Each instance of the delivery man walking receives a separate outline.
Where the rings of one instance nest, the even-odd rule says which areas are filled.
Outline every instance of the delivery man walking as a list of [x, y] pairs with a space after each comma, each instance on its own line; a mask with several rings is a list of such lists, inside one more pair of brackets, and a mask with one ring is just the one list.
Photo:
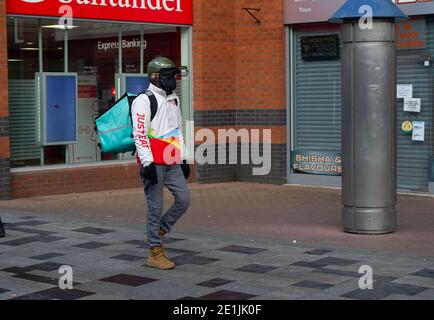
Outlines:
[[[190, 174], [190, 168], [185, 162], [185, 147], [182, 129], [182, 119], [179, 99], [175, 92], [176, 86], [176, 76], [181, 72], [170, 59], [163, 57], [157, 57], [148, 64], [147, 72], [151, 83], [147, 92], [138, 96], [134, 101], [131, 107], [134, 139], [137, 151], [137, 158], [141, 168], [140, 172], [143, 182], [148, 207], [147, 218], [147, 240], [150, 248], [147, 265], [159, 269], [171, 269], [175, 268], [175, 263], [168, 258], [163, 246], [163, 238], [183, 215], [189, 207], [190, 197], [186, 181]], [[163, 216], [163, 190], [164, 186], [168, 188], [175, 198], [174, 203]], [[151, 100], [155, 97], [158, 107], [154, 117], [151, 122]]]

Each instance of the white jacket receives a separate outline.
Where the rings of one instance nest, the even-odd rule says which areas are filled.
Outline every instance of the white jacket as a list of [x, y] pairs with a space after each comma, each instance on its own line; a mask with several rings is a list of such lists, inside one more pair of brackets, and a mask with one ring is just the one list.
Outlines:
[[150, 83], [149, 90], [155, 95], [158, 105], [158, 109], [152, 122], [150, 121], [151, 115], [150, 100], [146, 94], [141, 94], [134, 100], [131, 108], [133, 129], [133, 135], [137, 151], [138, 162], [145, 166], [153, 162], [156, 164], [167, 165], [178, 163], [185, 159], [185, 148], [184, 139], [182, 131], [182, 121], [181, 108], [178, 96], [174, 93], [167, 95], [165, 91]]

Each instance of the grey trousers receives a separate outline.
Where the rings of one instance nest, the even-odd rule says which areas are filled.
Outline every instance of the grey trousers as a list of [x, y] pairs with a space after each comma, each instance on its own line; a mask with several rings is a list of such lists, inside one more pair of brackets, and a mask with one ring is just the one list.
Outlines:
[[[188, 187], [180, 165], [172, 165], [168, 166], [162, 165], [156, 165], [156, 169], [158, 178], [158, 183], [153, 185], [149, 180], [142, 178], [144, 185], [144, 190], [148, 206], [147, 219], [147, 228], [148, 242], [151, 247], [159, 245], [163, 242], [159, 234], [160, 227], [166, 232], [170, 232], [172, 228], [188, 209], [190, 202], [190, 197]], [[164, 185], [171, 192], [175, 200], [173, 204], [163, 216], [163, 191]]]

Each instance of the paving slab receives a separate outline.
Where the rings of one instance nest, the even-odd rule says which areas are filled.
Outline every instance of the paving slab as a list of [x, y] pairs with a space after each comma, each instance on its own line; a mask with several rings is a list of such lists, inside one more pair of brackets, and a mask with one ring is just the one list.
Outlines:
[[[300, 244], [311, 245], [313, 250], [318, 242], [326, 246], [346, 246], [383, 252], [390, 251], [424, 254], [429, 256], [433, 255], [432, 244], [434, 240], [434, 197], [407, 195], [398, 195], [397, 215], [398, 219], [397, 232], [387, 235], [375, 236], [355, 235], [342, 232], [341, 213], [341, 190], [329, 188], [260, 184], [244, 182], [201, 184], [190, 184], [191, 196], [191, 208], [176, 228], [200, 230], [205, 233], [210, 231], [214, 233], [221, 232], [230, 235], [281, 239], [289, 246], [295, 239]], [[128, 223], [143, 226], [146, 219], [146, 205], [142, 188], [52, 196], [2, 201], [1, 207], [17, 213], [23, 212], [31, 218], [20, 220], [13, 219], [11, 223], [26, 220], [42, 220], [38, 214], [43, 213], [59, 216], [66, 216], [62, 223], [47, 225], [49, 231], [53, 230], [71, 217], [85, 218], [86, 222], [82, 227], [98, 227], [97, 219], [104, 220], [115, 229], [118, 223]], [[172, 204], [173, 200], [168, 191], [164, 197], [166, 209]], [[249, 241], [240, 241], [239, 245], [247, 245]], [[145, 227], [140, 227], [137, 232], [143, 232]], [[211, 242], [204, 245], [211, 247]], [[73, 230], [74, 227], [65, 230]]]
[[[142, 225], [135, 223], [119, 222], [79, 216], [69, 217], [33, 212], [18, 212], [3, 208], [0, 210], [3, 221], [11, 221], [20, 226], [23, 221], [26, 228], [19, 232], [11, 231], [13, 239], [8, 236], [0, 241], [0, 267], [0, 299], [114, 299], [118, 300], [139, 299], [165, 299], [176, 300], [185, 298], [230, 300], [235, 299], [261, 300], [272, 299], [335, 300], [346, 299], [398, 299], [434, 299], [434, 256], [425, 253], [393, 251], [316, 243], [295, 242], [271, 237], [177, 228], [168, 236], [166, 246], [168, 254], [179, 264], [174, 270], [164, 271], [146, 267], [148, 250], [143, 238]], [[63, 265], [69, 265], [73, 268], [74, 288], [70, 291], [62, 291], [58, 286], [59, 273], [58, 268]], [[374, 290], [359, 289], [359, 269], [363, 264], [373, 267]], [[23, 240], [30, 237], [31, 241]]]

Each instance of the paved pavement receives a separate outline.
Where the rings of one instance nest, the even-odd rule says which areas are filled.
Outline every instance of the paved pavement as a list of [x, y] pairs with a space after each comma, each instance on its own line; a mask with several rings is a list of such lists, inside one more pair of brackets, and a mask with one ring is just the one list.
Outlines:
[[[143, 240], [146, 207], [142, 189], [136, 189], [43, 197], [0, 202], [0, 215], [6, 224], [7, 237], [0, 240], [0, 299], [218, 299], [427, 299], [434, 300], [434, 197], [398, 196], [398, 231], [392, 234], [377, 236], [352, 235], [342, 232], [340, 221], [340, 190], [333, 189], [241, 183], [223, 183], [206, 185], [190, 184], [192, 201], [190, 209], [167, 239], [166, 245], [170, 256], [174, 258], [178, 266], [175, 270], [162, 271], [146, 267], [147, 247]], [[59, 290], [59, 268], [65, 264], [73, 268], [74, 290]], [[373, 269], [374, 290], [360, 290], [359, 284], [361, 266], [369, 266]], [[165, 195], [165, 206], [171, 205], [171, 196]]]
[[[434, 255], [434, 197], [398, 196], [398, 228], [396, 233], [379, 236], [365, 236], [343, 233], [341, 227], [340, 190], [321, 188], [271, 185], [237, 182], [233, 183], [205, 184], [190, 184], [192, 201], [190, 209], [177, 227], [212, 232], [221, 232], [228, 235], [236, 235], [271, 238], [291, 241], [295, 239], [300, 242], [376, 250], [391, 251], [423, 255]], [[124, 190], [23, 199], [0, 202], [0, 208], [27, 211], [38, 214], [62, 215], [86, 219], [98, 218], [104, 221], [144, 225], [146, 203], [141, 189]], [[171, 197], [166, 194], [165, 201], [166, 208], [172, 202]]]
[[[276, 299], [284, 300], [297, 299], [425, 299], [434, 300], [434, 257], [430, 255], [417, 255], [333, 246], [253, 236], [244, 236], [185, 228], [179, 228], [167, 238], [166, 243], [169, 255], [174, 258], [178, 266], [175, 270], [163, 271], [145, 267], [147, 250], [141, 225], [104, 219], [66, 215], [37, 213], [1, 208], [0, 213], [6, 223], [7, 237], [0, 240], [0, 299], [151, 299], [207, 299], [218, 300], [235, 299], [239, 300]], [[74, 289], [62, 290], [58, 288], [59, 268], [67, 264], [73, 268]], [[360, 290], [359, 285], [359, 268], [365, 264], [373, 268], [373, 290]]]

